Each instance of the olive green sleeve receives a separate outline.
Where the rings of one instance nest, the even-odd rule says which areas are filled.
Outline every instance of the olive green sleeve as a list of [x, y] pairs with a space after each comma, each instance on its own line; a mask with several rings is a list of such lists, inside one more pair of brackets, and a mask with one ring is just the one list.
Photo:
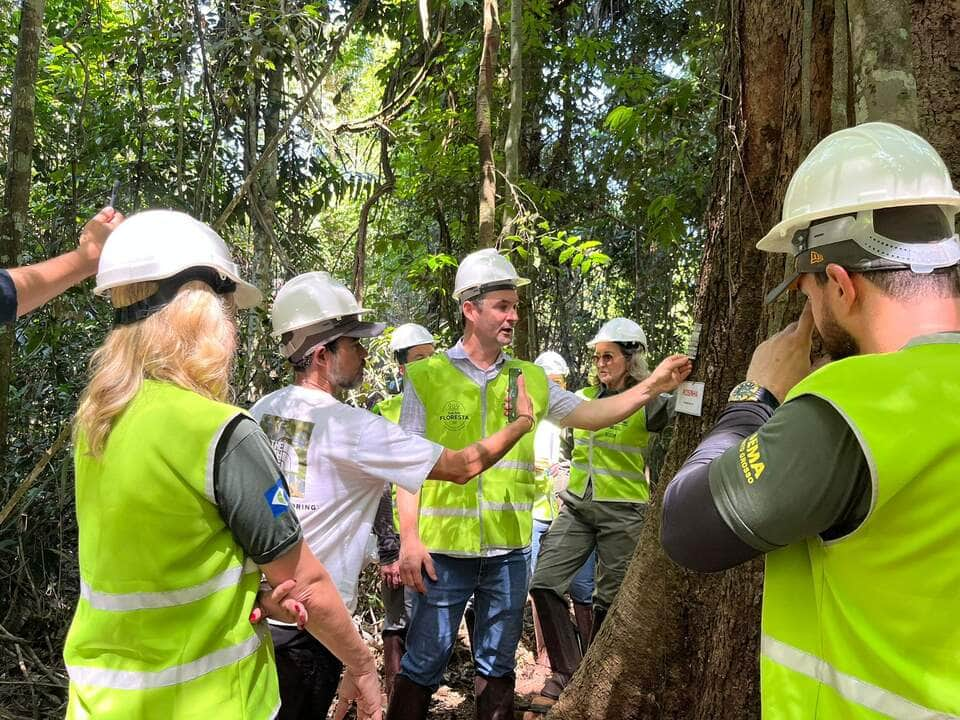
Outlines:
[[295, 545], [302, 537], [301, 527], [293, 509], [289, 506], [286, 482], [278, 465], [267, 437], [254, 420], [246, 416], [239, 416], [223, 433], [217, 447], [215, 461], [214, 490], [220, 514], [239, 544], [256, 563], [263, 564], [278, 558]]
[[866, 459], [853, 431], [833, 407], [821, 399], [811, 396], [803, 396], [782, 405], [760, 429], [726, 451], [709, 466], [709, 486], [717, 509], [726, 523], [741, 540], [756, 549], [765, 552], [817, 535], [827, 539], [843, 536], [856, 529], [867, 515], [872, 495], [871, 479]]

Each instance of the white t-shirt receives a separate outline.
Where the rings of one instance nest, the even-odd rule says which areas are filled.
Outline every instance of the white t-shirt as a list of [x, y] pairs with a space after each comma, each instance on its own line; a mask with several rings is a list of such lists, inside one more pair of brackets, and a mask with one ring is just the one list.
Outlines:
[[363, 566], [366, 546], [385, 483], [394, 483], [412, 493], [418, 492], [443, 450], [442, 446], [402, 430], [399, 426], [369, 412], [344, 404], [322, 390], [293, 386], [288, 386], [261, 399], [249, 410], [269, 438], [290, 490], [290, 503], [300, 519], [305, 540], [331, 576], [345, 604], [351, 612], [355, 609], [357, 583]]

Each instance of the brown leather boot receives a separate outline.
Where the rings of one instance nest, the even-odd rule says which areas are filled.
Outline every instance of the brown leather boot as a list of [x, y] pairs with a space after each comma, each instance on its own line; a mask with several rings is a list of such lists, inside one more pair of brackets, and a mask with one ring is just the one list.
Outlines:
[[475, 699], [475, 720], [514, 720], [514, 695], [515, 679], [513, 675], [499, 678], [488, 678], [477, 674], [474, 679]]
[[593, 612], [592, 605], [588, 603], [581, 603], [574, 601], [573, 604], [574, 616], [580, 641], [581, 651], [584, 655], [592, 639], [593, 617]]
[[400, 669], [402, 657], [405, 651], [405, 638], [404, 633], [393, 632], [383, 633], [383, 654], [384, 684], [386, 693], [388, 698], [391, 696], [395, 677]]
[[551, 590], [533, 589], [531, 594], [540, 622], [546, 648], [553, 671], [551, 678], [545, 683], [540, 695], [553, 700], [557, 699], [579, 665], [582, 655], [578, 638], [565, 600]]
[[389, 704], [386, 715], [386, 720], [426, 720], [433, 690], [434, 689], [418, 685], [404, 676], [398, 674], [395, 678]]

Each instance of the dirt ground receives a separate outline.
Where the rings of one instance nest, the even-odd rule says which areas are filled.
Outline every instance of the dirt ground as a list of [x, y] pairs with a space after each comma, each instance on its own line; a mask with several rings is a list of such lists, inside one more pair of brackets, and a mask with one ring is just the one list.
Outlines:
[[[461, 624], [458, 641], [446, 672], [445, 682], [434, 695], [429, 714], [430, 720], [472, 720], [474, 716], [473, 681], [474, 676], [473, 665], [465, 625]], [[524, 629], [517, 655], [517, 673], [516, 693], [518, 697], [532, 694], [540, 690], [549, 673], [548, 669], [536, 664], [534, 653], [535, 642], [532, 620], [528, 607], [525, 616]], [[532, 720], [519, 711], [516, 719]], [[543, 716], [532, 716], [537, 719]]]

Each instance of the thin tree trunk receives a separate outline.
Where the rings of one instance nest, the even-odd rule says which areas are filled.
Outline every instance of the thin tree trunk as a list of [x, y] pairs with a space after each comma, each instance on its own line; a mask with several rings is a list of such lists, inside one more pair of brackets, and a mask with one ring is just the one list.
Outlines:
[[[777, 219], [786, 181], [805, 153], [804, 135], [814, 142], [830, 130], [832, 8], [806, 4], [808, 33], [804, 33], [804, 0], [754, 2], [731, 0], [727, 8], [727, 33], [713, 194], [707, 217], [708, 233], [694, 315], [704, 326], [695, 378], [707, 382], [703, 418], [679, 417], [634, 559], [600, 634], [550, 717], [563, 720], [639, 718], [746, 719], [759, 717], [757, 653], [762, 564], [758, 561], [721, 575], [701, 575], [681, 570], [664, 556], [659, 540], [661, 503], [665, 485], [722, 408], [729, 390], [743, 378], [754, 344], [765, 334], [762, 304], [764, 286], [783, 274], [783, 259], [760, 255], [754, 244]], [[805, 99], [802, 87], [811, 88]]]
[[496, 172], [492, 128], [492, 115], [493, 87], [500, 41], [500, 27], [497, 0], [483, 0], [483, 41], [477, 90], [476, 107], [479, 155], [481, 170], [481, 178], [479, 198], [479, 233], [478, 244], [482, 247], [493, 247], [496, 241], [495, 224], [496, 200]]
[[508, 184], [508, 191], [505, 196], [501, 237], [514, 234], [514, 220], [518, 211], [511, 188], [519, 181], [519, 150], [523, 109], [523, 54], [522, 49], [523, 39], [522, 26], [523, 0], [511, 0], [510, 31], [510, 102], [508, 127], [504, 145], [504, 159], [505, 177]]
[[[39, 53], [42, 35], [45, 0], [25, 0], [22, 4], [16, 62], [11, 92], [10, 126], [2, 221], [0, 229], [0, 268], [18, 265], [22, 242], [28, 223], [32, 160], [35, 137], [35, 91]], [[6, 451], [8, 428], [8, 394], [11, 377], [12, 350], [15, 337], [14, 326], [9, 324], [0, 327], [0, 466], [5, 465], [2, 461]]]

